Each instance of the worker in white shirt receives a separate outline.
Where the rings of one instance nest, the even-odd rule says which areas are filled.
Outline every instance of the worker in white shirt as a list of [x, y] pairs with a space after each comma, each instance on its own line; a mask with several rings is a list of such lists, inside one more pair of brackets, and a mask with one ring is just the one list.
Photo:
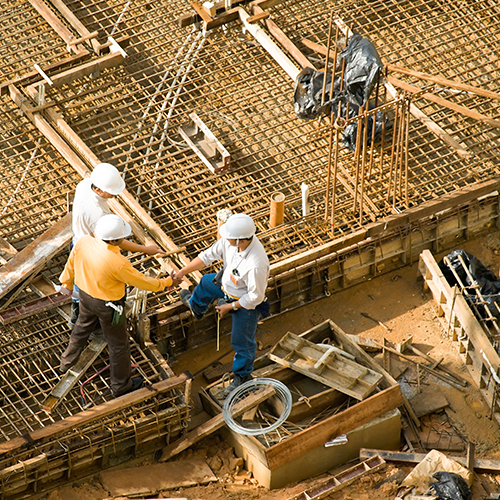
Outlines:
[[225, 391], [224, 397], [245, 382], [250, 380], [256, 353], [256, 344], [255, 335], [259, 317], [269, 315], [269, 303], [265, 296], [269, 274], [269, 261], [263, 246], [255, 235], [256, 227], [251, 217], [242, 213], [231, 215], [219, 229], [221, 238], [210, 247], [172, 276], [175, 284], [179, 284], [185, 275], [201, 269], [220, 259], [224, 260], [222, 273], [213, 273], [204, 275], [192, 293], [184, 288], [180, 293], [180, 298], [184, 305], [190, 308], [195, 319], [201, 319], [215, 299], [219, 299], [216, 309], [221, 318], [228, 313], [232, 313], [232, 323], [231, 344], [235, 352], [232, 369], [234, 376], [232, 382]]
[[[101, 217], [111, 213], [108, 204], [108, 200], [120, 194], [125, 188], [125, 183], [117, 169], [109, 163], [99, 163], [93, 170], [89, 178], [82, 180], [76, 187], [72, 213], [72, 227], [74, 235], [71, 249], [81, 237], [85, 235], [94, 236], [96, 224]], [[120, 246], [124, 251], [141, 252], [151, 255], [163, 255], [166, 253], [157, 245], [144, 246], [124, 239]], [[78, 298], [74, 298], [72, 303], [71, 316], [68, 326], [72, 328], [76, 322], [79, 313]]]

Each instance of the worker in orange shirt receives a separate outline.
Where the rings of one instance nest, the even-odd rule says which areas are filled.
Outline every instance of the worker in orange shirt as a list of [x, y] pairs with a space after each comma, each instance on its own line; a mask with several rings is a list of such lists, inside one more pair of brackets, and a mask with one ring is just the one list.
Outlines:
[[75, 364], [86, 345], [88, 339], [99, 322], [109, 349], [111, 389], [115, 398], [142, 387], [143, 377], [131, 378], [130, 346], [126, 327], [125, 308], [125, 284], [150, 291], [160, 291], [173, 285], [172, 277], [157, 279], [148, 277], [135, 269], [126, 257], [120, 254], [120, 245], [131, 233], [131, 226], [118, 216], [111, 213], [99, 218], [95, 227], [95, 237], [85, 235], [79, 239], [72, 250], [60, 279], [62, 284], [61, 292], [70, 294], [75, 284], [80, 288], [80, 314], [72, 331], [68, 347], [61, 356], [60, 372], [64, 373]]

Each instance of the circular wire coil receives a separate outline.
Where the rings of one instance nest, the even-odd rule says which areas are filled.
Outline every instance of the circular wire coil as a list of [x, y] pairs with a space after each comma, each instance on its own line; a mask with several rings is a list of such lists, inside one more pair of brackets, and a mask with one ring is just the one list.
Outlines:
[[[269, 378], [256, 378], [244, 383], [231, 392], [224, 402], [222, 410], [223, 419], [229, 428], [239, 434], [256, 436], [268, 433], [274, 430], [283, 424], [290, 414], [292, 407], [292, 396], [286, 385], [280, 381]], [[274, 388], [276, 395], [281, 401], [283, 405], [283, 411], [279, 418], [269, 426], [256, 428], [248, 428], [237, 423], [233, 417], [233, 410], [235, 405], [254, 392], [269, 385]]]

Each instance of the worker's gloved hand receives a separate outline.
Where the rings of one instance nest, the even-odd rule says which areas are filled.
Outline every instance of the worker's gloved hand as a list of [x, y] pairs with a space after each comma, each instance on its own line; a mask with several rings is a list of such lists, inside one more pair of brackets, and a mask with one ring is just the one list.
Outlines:
[[72, 290], [70, 290], [67, 288], [63, 286], [55, 285], [54, 287], [56, 291], [57, 292], [58, 292], [65, 295], [70, 295], [72, 294]]
[[144, 247], [144, 253], [148, 254], [149, 255], [166, 255], [167, 252], [166, 252], [160, 247], [156, 245], [151, 245]]

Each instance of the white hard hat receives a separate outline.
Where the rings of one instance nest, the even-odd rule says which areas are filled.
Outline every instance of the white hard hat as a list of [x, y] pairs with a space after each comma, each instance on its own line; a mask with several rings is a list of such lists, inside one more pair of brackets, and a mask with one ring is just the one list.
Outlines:
[[125, 183], [117, 169], [112, 165], [108, 163], [100, 163], [94, 167], [90, 177], [92, 184], [101, 190], [113, 195], [118, 195], [125, 189]]
[[109, 214], [101, 217], [97, 222], [95, 228], [95, 237], [104, 240], [115, 240], [127, 237], [131, 234], [131, 226], [120, 217], [114, 214]]
[[246, 239], [251, 237], [255, 234], [256, 228], [254, 223], [251, 217], [245, 214], [239, 213], [230, 216], [225, 223], [220, 226], [220, 234], [223, 238], [230, 239]]

